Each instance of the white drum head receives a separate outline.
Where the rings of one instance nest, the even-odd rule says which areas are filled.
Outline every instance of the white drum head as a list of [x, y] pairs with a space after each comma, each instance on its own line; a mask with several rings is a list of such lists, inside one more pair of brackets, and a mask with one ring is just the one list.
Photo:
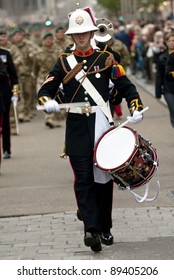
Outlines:
[[116, 128], [109, 131], [102, 137], [97, 146], [95, 156], [95, 160], [98, 167], [104, 170], [112, 170], [117, 168], [126, 163], [133, 153], [135, 149], [136, 140], [135, 133], [132, 132], [129, 128], [123, 127], [116, 130]]

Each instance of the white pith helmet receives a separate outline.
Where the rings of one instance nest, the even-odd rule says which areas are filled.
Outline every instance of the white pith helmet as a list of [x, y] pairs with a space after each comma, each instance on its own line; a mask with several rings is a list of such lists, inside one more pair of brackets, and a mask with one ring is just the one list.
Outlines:
[[80, 9], [79, 6], [79, 4], [77, 4], [77, 8], [76, 11], [72, 12], [70, 16], [69, 17], [69, 25], [68, 29], [65, 33], [66, 35], [77, 34], [83, 33], [91, 31], [96, 31], [99, 29], [95, 25], [91, 10], [88, 8], [84, 9]]

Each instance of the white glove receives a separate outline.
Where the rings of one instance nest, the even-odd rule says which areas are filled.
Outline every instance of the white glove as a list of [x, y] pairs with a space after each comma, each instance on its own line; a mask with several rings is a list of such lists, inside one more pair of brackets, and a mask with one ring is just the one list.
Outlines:
[[16, 107], [18, 100], [18, 96], [13, 96], [12, 95], [11, 100], [14, 104]]
[[58, 103], [54, 100], [48, 100], [44, 105], [44, 109], [47, 113], [58, 112], [60, 111], [60, 108]]
[[133, 116], [127, 116], [127, 120], [131, 123], [137, 123], [143, 120], [143, 116], [139, 111], [135, 110], [133, 113]]

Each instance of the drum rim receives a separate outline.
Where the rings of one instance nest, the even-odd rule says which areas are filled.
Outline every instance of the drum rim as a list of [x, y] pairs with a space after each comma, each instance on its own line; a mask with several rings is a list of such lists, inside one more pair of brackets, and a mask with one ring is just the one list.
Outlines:
[[[102, 134], [95, 145], [94, 150], [94, 157], [93, 155], [94, 160], [94, 164], [99, 168], [104, 171], [110, 172], [111, 171], [117, 170], [125, 166], [127, 162], [131, 162], [130, 161], [134, 155], [136, 151], [136, 146], [134, 149], [132, 153], [128, 158], [127, 161], [120, 165], [116, 168], [108, 168], [110, 169], [104, 168], [102, 167], [98, 164], [96, 155], [97, 149], [98, 146], [100, 142], [106, 134], [107, 134], [114, 129], [115, 129], [120, 126], [115, 126], [114, 124], [114, 126], [110, 128]], [[125, 128], [129, 130], [131, 130], [134, 135], [135, 139], [135, 145], [138, 145], [139, 141], [138, 135], [137, 131], [132, 128], [131, 128], [127, 126], [124, 126], [119, 129]]]
[[[102, 167], [98, 164], [96, 156], [97, 150], [98, 145], [105, 135], [114, 129], [115, 129], [119, 126], [113, 126], [103, 133], [95, 145], [94, 150], [94, 164], [99, 168], [104, 171], [109, 172], [107, 173], [118, 170], [122, 168], [128, 163], [130, 162], [136, 153], [136, 146], [135, 148], [130, 156], [127, 160], [127, 161], [122, 164], [116, 168], [112, 168], [108, 169]], [[153, 163], [155, 163], [145, 179], [131, 186], [130, 184], [129, 187], [131, 189], [135, 189], [139, 187], [143, 186], [149, 182], [152, 178], [157, 170], [157, 169], [159, 165], [159, 159], [155, 148], [151, 145], [149, 145], [149, 149], [152, 151], [153, 155]], [[144, 141], [148, 141], [143, 137], [142, 138], [141, 134], [138, 134], [137, 131], [127, 126], [123, 126], [123, 128], [126, 128], [132, 131], [135, 137], [136, 142], [135, 145], [137, 144], [138, 145], [140, 141], [139, 138], [140, 136]], [[113, 178], [114, 181], [114, 178], [111, 173], [111, 175]]]

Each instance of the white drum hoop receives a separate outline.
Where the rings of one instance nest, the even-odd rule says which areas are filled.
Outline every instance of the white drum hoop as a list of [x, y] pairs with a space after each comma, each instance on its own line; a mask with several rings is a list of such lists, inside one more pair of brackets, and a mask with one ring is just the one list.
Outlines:
[[134, 154], [136, 150], [136, 148], [138, 144], [138, 135], [135, 130], [126, 126], [120, 128], [120, 129], [116, 130], [118, 126], [114, 126], [105, 132], [100, 138], [96, 144], [94, 150], [94, 164], [99, 168], [105, 171], [110, 171], [117, 170], [121, 168], [126, 165], [126, 163], [130, 161]]

